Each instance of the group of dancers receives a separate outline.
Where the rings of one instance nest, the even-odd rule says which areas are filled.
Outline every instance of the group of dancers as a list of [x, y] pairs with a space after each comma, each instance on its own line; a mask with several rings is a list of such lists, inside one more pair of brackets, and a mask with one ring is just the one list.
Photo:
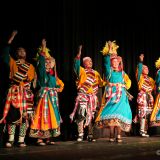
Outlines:
[[[108, 127], [110, 131], [109, 142], [122, 142], [122, 131], [126, 132], [130, 132], [132, 126], [132, 122], [140, 122], [140, 135], [143, 137], [149, 137], [147, 132], [149, 126], [160, 126], [160, 62], [160, 58], [155, 62], [157, 70], [155, 80], [148, 76], [149, 71], [147, 66], [143, 64], [144, 54], [139, 55], [139, 62], [137, 66], [136, 75], [138, 87], [137, 106], [137, 115], [132, 119], [132, 113], [129, 102], [134, 97], [127, 91], [131, 86], [131, 81], [129, 77], [123, 69], [123, 61], [117, 52], [118, 46], [115, 41], [107, 41], [101, 52], [104, 59], [104, 78], [102, 78], [98, 72], [92, 68], [93, 64], [91, 57], [83, 57], [83, 66], [81, 66], [81, 61], [82, 45], [79, 46], [78, 52], [74, 60], [74, 69], [76, 77], [77, 94], [73, 111], [69, 116], [71, 120], [77, 124], [77, 129], [78, 133], [77, 140], [79, 142], [84, 140], [84, 129], [88, 126], [88, 134], [87, 138], [89, 142], [95, 141], [94, 135], [93, 131], [94, 127]], [[36, 58], [36, 67], [26, 61], [26, 50], [20, 46], [16, 51], [17, 59], [13, 59], [10, 54], [11, 44], [18, 32], [14, 30], [9, 38], [9, 39], [0, 56], [8, 71], [8, 75], [10, 82], [5, 101], [3, 115], [0, 119], [0, 123], [4, 123], [7, 129], [8, 139], [4, 146], [12, 148], [15, 143], [15, 137], [16, 127], [19, 127], [18, 140], [17, 146], [22, 147], [26, 147], [25, 138], [28, 129], [29, 131], [29, 137], [36, 138], [37, 140], [37, 145], [43, 146], [49, 144], [51, 145], [55, 143], [52, 138], [61, 135], [60, 128], [62, 121], [59, 108], [59, 103], [58, 94], [64, 90], [64, 83], [58, 76], [56, 68], [56, 60], [50, 55], [50, 51], [47, 47], [46, 39], [42, 39]], [[98, 100], [97, 94], [100, 87], [104, 87], [104, 92], [101, 103]], [[36, 88], [36, 93], [33, 94], [32, 88]], [[153, 90], [155, 94], [153, 97]]]

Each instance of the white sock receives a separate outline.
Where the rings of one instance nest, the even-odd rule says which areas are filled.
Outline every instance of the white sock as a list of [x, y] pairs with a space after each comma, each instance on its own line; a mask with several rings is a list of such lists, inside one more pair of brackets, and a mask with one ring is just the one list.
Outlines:
[[10, 142], [14, 141], [14, 135], [9, 135], [9, 141], [12, 141]]
[[18, 142], [24, 142], [24, 137], [19, 136], [19, 138]]

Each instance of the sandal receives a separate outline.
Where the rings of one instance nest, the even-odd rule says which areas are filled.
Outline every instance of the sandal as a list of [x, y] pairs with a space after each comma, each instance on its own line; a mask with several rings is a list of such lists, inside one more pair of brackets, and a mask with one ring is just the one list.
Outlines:
[[37, 145], [40, 146], [45, 146], [46, 145], [45, 141], [44, 143], [42, 139], [41, 139], [37, 141]]
[[9, 148], [13, 147], [13, 145], [14, 141], [9, 141], [7, 142], [6, 143], [6, 147]]
[[28, 146], [24, 143], [26, 142], [18, 142], [18, 147], [25, 147]]
[[109, 142], [114, 142], [115, 141], [115, 137], [112, 135], [110, 135], [109, 140]]
[[109, 142], [114, 142], [116, 140], [113, 138], [109, 138]]
[[46, 144], [49, 145], [54, 145], [56, 143], [53, 141], [46, 141]]
[[122, 138], [116, 138], [116, 142], [121, 143], [122, 142]]
[[90, 142], [95, 142], [97, 140], [93, 138], [93, 135], [88, 135], [87, 139], [89, 143]]

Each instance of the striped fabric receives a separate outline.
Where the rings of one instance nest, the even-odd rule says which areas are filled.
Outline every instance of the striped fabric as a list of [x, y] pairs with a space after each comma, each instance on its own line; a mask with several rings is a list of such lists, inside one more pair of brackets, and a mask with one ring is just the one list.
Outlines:
[[140, 92], [139, 92], [137, 97], [138, 109], [138, 113], [139, 117], [143, 118], [144, 117], [152, 112], [154, 101], [154, 99], [151, 92], [152, 92], [153, 88], [152, 89], [152, 85], [150, 81], [149, 77], [144, 77], [144, 83], [142, 85]]
[[87, 70], [89, 69], [85, 69], [85, 70], [87, 77], [86, 81], [81, 85], [83, 86], [80, 86], [79, 91], [79, 92], [84, 93], [85, 93], [90, 89], [92, 88], [93, 92], [93, 94], [96, 94], [98, 91], [98, 84], [97, 86], [95, 76], [95, 71], [93, 69]]
[[147, 76], [145, 77], [144, 78], [144, 83], [142, 85], [141, 90], [144, 92], [149, 92], [147, 93], [152, 92], [152, 85], [148, 76]]
[[[48, 98], [51, 98], [52, 103], [54, 104], [55, 100], [56, 102], [56, 106], [59, 106], [58, 100], [58, 96], [57, 91], [53, 88], [46, 87], [42, 87], [39, 92], [38, 96], [39, 98], [38, 99], [45, 97], [44, 98], [44, 105], [43, 103], [44, 109], [43, 108], [44, 116], [44, 122], [47, 123], [48, 123], [48, 106], [49, 108], [48, 103]], [[57, 97], [56, 99], [54, 98]], [[54, 105], [53, 106], [54, 108]]]
[[[5, 105], [3, 115], [3, 117], [4, 119], [7, 115], [9, 111], [11, 103], [13, 107], [21, 109], [20, 110], [21, 115], [25, 114], [27, 112], [28, 106], [27, 99], [28, 101], [28, 99], [33, 102], [33, 95], [31, 91], [29, 90], [24, 86], [22, 86], [12, 85], [9, 90], [8, 92], [7, 99]], [[26, 86], [28, 86], [27, 84]]]
[[77, 115], [80, 115], [84, 117], [85, 117], [85, 125], [83, 126], [88, 126], [91, 121], [94, 117], [94, 114], [96, 110], [96, 108], [98, 105], [98, 99], [96, 95], [94, 94], [89, 94], [79, 93], [76, 99], [76, 101], [74, 109], [72, 113], [71, 115], [70, 113], [70, 118], [72, 121], [74, 117], [76, 112], [79, 114]]
[[138, 93], [137, 101], [138, 105], [138, 113], [139, 117], [143, 118], [144, 117], [152, 112], [153, 107], [154, 99], [151, 93], [149, 94], [142, 91]]
[[19, 60], [17, 61], [16, 62], [18, 70], [12, 78], [12, 81], [16, 83], [20, 83], [21, 81], [25, 81], [27, 78], [27, 73], [29, 69], [30, 65], [29, 63], [25, 62], [24, 64], [20, 64], [20, 61]]

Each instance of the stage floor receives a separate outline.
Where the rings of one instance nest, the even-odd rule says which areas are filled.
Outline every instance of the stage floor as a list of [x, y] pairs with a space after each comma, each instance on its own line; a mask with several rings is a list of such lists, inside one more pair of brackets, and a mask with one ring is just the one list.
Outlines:
[[0, 160], [58, 160], [62, 159], [69, 160], [69, 159], [74, 160], [125, 160], [143, 160], [141, 159], [148, 160], [156, 160], [160, 159], [160, 136], [156, 136], [147, 138], [137, 137], [123, 137], [123, 142], [119, 144], [115, 142], [111, 143], [108, 140], [108, 138], [100, 138], [95, 142], [89, 142], [85, 141], [81, 142], [71, 141], [62, 141], [58, 142], [54, 145], [39, 146], [31, 145], [26, 146], [28, 147], [22, 148], [15, 147], [11, 148], [0, 148]]

